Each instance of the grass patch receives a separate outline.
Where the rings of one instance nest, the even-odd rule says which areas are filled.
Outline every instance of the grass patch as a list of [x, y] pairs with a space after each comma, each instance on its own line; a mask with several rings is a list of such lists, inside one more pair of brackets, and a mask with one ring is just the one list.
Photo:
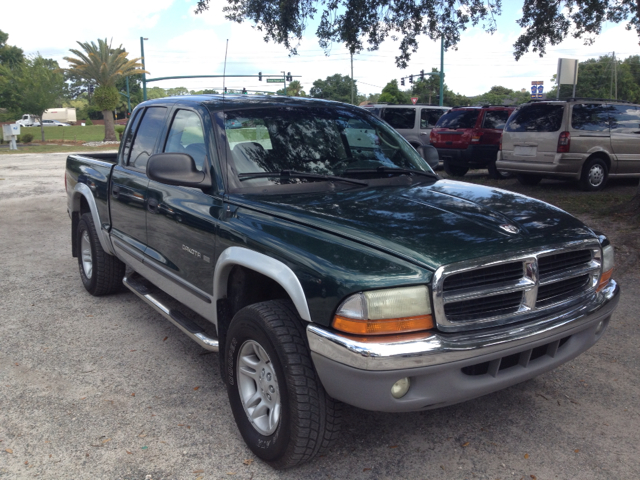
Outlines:
[[[104, 140], [104, 134], [105, 130], [103, 125], [84, 126], [84, 127], [78, 125], [67, 127], [44, 127], [45, 141], [54, 140], [63, 140], [89, 142]], [[33, 135], [33, 141], [37, 142], [41, 141], [41, 127], [21, 127], [21, 134], [29, 133]]]
[[25, 146], [20, 145], [17, 150], [10, 150], [7, 148], [0, 148], [0, 155], [17, 155], [31, 153], [61, 153], [68, 152], [72, 153], [101, 151], [108, 150], [118, 150], [118, 145], [114, 144], [95, 147], [90, 147], [82, 146], [80, 142], [78, 145], [56, 144], [58, 145], [42, 145], [32, 144]]

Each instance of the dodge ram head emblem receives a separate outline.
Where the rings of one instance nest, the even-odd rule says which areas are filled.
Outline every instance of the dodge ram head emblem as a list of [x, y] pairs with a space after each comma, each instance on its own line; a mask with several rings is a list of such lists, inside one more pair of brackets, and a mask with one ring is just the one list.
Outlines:
[[503, 224], [499, 226], [501, 227], [500, 228], [507, 232], [512, 234], [516, 234], [520, 232], [519, 228], [509, 224]]

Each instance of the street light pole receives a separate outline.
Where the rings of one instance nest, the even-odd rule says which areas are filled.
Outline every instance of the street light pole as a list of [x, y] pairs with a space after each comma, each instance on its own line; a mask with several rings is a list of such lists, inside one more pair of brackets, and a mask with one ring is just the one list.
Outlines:
[[285, 71], [281, 71], [282, 75], [283, 73], [284, 86], [284, 90], [285, 96], [289, 96], [288, 95], [286, 84], [286, 75]]
[[[144, 40], [148, 40], [148, 38], [140, 37], [141, 53], [141, 57], [143, 70], [145, 70], [144, 44]], [[142, 84], [143, 82], [143, 100], [146, 101], [147, 99], [146, 76], [146, 73], [143, 73]]]
[[443, 36], [441, 36], [441, 54], [440, 77], [440, 88], [439, 105], [443, 107], [444, 81], [444, 41]]

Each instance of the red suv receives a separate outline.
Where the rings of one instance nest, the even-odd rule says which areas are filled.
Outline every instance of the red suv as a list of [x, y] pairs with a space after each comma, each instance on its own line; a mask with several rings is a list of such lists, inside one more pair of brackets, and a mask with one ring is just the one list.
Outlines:
[[430, 143], [438, 150], [439, 158], [443, 163], [444, 169], [450, 176], [464, 176], [470, 168], [487, 168], [491, 178], [502, 178], [506, 177], [496, 169], [496, 160], [503, 129], [510, 115], [516, 107], [504, 106], [483, 106], [481, 107], [460, 107], [452, 108], [440, 118], [430, 133]]

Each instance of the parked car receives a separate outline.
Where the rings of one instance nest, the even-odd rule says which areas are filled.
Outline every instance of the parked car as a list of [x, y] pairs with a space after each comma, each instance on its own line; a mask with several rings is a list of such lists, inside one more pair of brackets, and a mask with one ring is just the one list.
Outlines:
[[66, 127], [70, 126], [70, 124], [61, 122], [56, 120], [42, 120], [42, 125], [46, 127], [49, 126], [53, 126]]
[[437, 167], [439, 163], [439, 159], [436, 151], [430, 148], [429, 136], [432, 128], [435, 126], [439, 118], [450, 109], [450, 107], [423, 105], [399, 105], [374, 104], [362, 106], [385, 121], [408, 141], [429, 164], [433, 168]]
[[[552, 205], [509, 192], [440, 178], [396, 130], [364, 109], [336, 102], [289, 97], [196, 95], [149, 100], [135, 107], [117, 152], [69, 155], [64, 182], [68, 197], [70, 253], [77, 258], [80, 279], [88, 293], [97, 296], [121, 291], [122, 285], [206, 350], [219, 352], [220, 377], [211, 387], [226, 388], [239, 431], [254, 454], [278, 469], [297, 465], [327, 450], [340, 432], [341, 402], [372, 411], [405, 412], [445, 407], [514, 385], [560, 366], [584, 352], [601, 339], [619, 300], [620, 289], [613, 278], [614, 250], [608, 239]], [[108, 302], [88, 301], [86, 309], [116, 308], [126, 316], [129, 299], [122, 296]], [[200, 412], [202, 423], [209, 422], [205, 415], [221, 413]]]
[[521, 183], [535, 186], [543, 177], [572, 179], [579, 180], [583, 190], [596, 191], [604, 187], [609, 176], [640, 176], [640, 105], [616, 101], [576, 99], [566, 101], [544, 101], [525, 104], [514, 113], [506, 125], [502, 141], [502, 149], [497, 164], [499, 168], [516, 174]]
[[487, 168], [490, 177], [498, 179], [507, 176], [496, 169], [496, 160], [503, 128], [511, 113], [516, 109], [512, 106], [492, 106], [486, 105], [481, 107], [458, 107], [452, 109], [441, 117], [431, 132], [430, 139], [431, 144], [438, 150], [439, 158], [443, 162], [444, 170], [451, 176], [464, 176], [470, 168]]

